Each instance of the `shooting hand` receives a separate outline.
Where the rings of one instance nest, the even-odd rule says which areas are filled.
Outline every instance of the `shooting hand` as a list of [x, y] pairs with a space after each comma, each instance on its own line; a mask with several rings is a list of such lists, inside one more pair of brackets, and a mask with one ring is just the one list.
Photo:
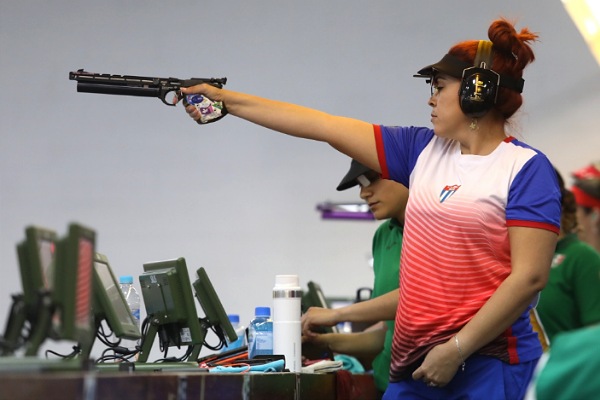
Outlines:
[[184, 100], [185, 110], [189, 115], [193, 119], [199, 123], [203, 123], [214, 122], [220, 119], [228, 113], [222, 101], [218, 101], [220, 89], [208, 84], [200, 84], [194, 86], [181, 88], [179, 93], [173, 100], [173, 105], [182, 99]]
[[[202, 90], [199, 88], [206, 85], [201, 84], [187, 88], [181, 88], [179, 92], [174, 96], [172, 100], [172, 104], [176, 104], [183, 99], [185, 95], [192, 94], [202, 94]], [[192, 118], [197, 121], [201, 115], [197, 108], [191, 105], [187, 105], [185, 109], [190, 116]]]

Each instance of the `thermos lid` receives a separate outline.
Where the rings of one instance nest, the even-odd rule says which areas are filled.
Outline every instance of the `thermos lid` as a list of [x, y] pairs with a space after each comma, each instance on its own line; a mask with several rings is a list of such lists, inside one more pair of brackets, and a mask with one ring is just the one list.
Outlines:
[[299, 285], [299, 279], [298, 275], [276, 275], [275, 280], [275, 286], [278, 287], [284, 288], [285, 287], [298, 287]]

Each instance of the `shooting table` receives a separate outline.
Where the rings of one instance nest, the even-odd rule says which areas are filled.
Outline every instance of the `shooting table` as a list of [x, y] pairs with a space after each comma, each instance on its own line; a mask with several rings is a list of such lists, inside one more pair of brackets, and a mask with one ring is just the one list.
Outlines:
[[47, 400], [60, 399], [80, 400], [114, 399], [121, 398], [157, 400], [170, 399], [176, 400], [201, 399], [212, 400], [246, 399], [259, 400], [296, 400], [303, 399], [312, 400], [345, 399], [369, 400], [377, 397], [372, 375], [352, 374], [346, 371], [339, 371], [334, 373], [320, 374], [278, 373], [260, 373], [232, 374], [165, 372], [82, 372], [4, 373], [0, 374], [0, 399], [20, 400], [41, 399]]

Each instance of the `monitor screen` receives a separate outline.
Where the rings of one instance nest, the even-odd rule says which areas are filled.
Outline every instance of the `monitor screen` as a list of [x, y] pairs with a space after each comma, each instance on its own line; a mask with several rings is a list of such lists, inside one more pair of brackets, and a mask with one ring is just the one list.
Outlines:
[[93, 307], [97, 326], [104, 319], [116, 337], [128, 339], [139, 339], [141, 335], [138, 327], [124, 296], [114, 275], [111, 267], [106, 256], [102, 254], [96, 253], [94, 259], [94, 300]]
[[209, 324], [224, 344], [226, 335], [231, 343], [237, 340], [237, 335], [213, 286], [204, 268], [200, 267], [197, 271], [198, 278], [193, 284], [196, 296], [205, 314]]
[[92, 297], [93, 260], [95, 252], [95, 231], [78, 224], [70, 224], [68, 234], [57, 243], [52, 294], [59, 318], [57, 330], [60, 339], [77, 341], [81, 343], [87, 343], [93, 338], [92, 309], [91, 305]]
[[184, 258], [143, 264], [144, 272], [139, 278], [147, 318], [152, 322], [148, 334], [144, 333], [142, 348], [138, 361], [146, 362], [155, 334], [159, 336], [161, 349], [165, 352], [168, 347], [185, 345], [196, 346], [192, 354], [196, 358], [203, 343], [206, 332], [201, 327], [194, 301], [187, 266]]

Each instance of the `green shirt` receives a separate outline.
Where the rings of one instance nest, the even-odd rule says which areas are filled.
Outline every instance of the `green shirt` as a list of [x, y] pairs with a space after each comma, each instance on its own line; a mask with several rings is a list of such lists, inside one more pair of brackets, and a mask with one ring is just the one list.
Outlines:
[[559, 333], [576, 329], [600, 322], [600, 254], [587, 244], [579, 240], [575, 234], [570, 234], [558, 241], [547, 284], [541, 293], [537, 309], [542, 324], [549, 338], [551, 347], [554, 336]]
[[542, 368], [534, 382], [535, 392], [537, 400], [560, 400], [597, 399], [600, 392], [600, 381], [599, 377], [600, 365], [600, 325], [593, 326], [558, 334], [555, 341], [550, 348], [548, 361]]
[[[390, 219], [381, 224], [377, 230], [373, 238], [372, 250], [374, 261], [374, 284], [372, 297], [377, 297], [396, 289], [399, 287], [399, 278], [400, 256], [403, 234], [403, 226], [398, 223], [396, 219]], [[375, 385], [378, 390], [384, 391], [387, 387], [389, 380], [389, 373], [391, 358], [391, 352], [394, 327], [394, 321], [386, 321], [387, 329], [383, 350], [374, 360], [372, 364]]]

